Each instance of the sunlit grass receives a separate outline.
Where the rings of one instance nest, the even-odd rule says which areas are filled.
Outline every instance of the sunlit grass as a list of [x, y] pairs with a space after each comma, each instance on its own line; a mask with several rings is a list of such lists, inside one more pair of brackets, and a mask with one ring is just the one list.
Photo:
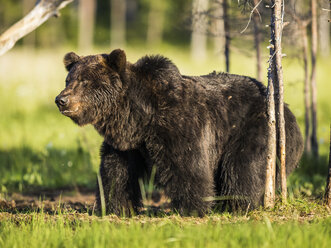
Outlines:
[[202, 219], [192, 218], [180, 218], [175, 216], [167, 218], [155, 218], [151, 219], [147, 217], [130, 219], [121, 219], [109, 217], [104, 219], [84, 220], [83, 215], [75, 219], [65, 215], [61, 215], [56, 218], [42, 214], [31, 214], [22, 216], [14, 221], [9, 219], [0, 221], [0, 247], [7, 247], [123, 247], [253, 247], [329, 247], [331, 240], [331, 219], [316, 220], [309, 222], [290, 221], [277, 223], [273, 222], [267, 217], [260, 221], [251, 220], [242, 222], [215, 216]]

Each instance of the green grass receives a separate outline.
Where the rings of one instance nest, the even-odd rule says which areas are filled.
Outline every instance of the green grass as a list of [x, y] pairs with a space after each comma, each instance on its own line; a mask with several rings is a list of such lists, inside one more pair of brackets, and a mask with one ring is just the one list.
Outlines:
[[122, 247], [253, 247], [329, 247], [331, 240], [331, 218], [319, 219], [311, 221], [305, 221], [271, 222], [267, 216], [262, 221], [248, 220], [235, 222], [219, 216], [208, 217], [203, 219], [191, 218], [184, 219], [176, 216], [161, 218], [145, 218], [120, 219], [111, 216], [107, 218], [90, 220], [81, 220], [85, 217], [70, 219], [65, 215], [61, 215], [56, 218], [42, 214], [30, 214], [14, 221], [10, 219], [0, 221], [0, 247], [7, 247]]

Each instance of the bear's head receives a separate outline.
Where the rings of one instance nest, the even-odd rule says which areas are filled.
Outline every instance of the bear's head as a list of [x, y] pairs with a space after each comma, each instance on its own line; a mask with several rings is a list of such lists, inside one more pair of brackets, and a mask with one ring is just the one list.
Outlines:
[[117, 48], [109, 54], [105, 54], [86, 56], [79, 56], [73, 52], [66, 54], [64, 58], [64, 65], [68, 72], [66, 79], [66, 88], [56, 97], [55, 102], [63, 115], [70, 117], [73, 121], [79, 125], [92, 124], [96, 124], [103, 117], [104, 113], [110, 113], [115, 111], [117, 105], [121, 104], [126, 87], [123, 83], [127, 64], [125, 52]]

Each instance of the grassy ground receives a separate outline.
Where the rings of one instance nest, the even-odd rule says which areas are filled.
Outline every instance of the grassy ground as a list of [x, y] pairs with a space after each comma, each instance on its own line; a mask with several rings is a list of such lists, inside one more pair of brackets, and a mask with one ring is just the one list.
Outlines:
[[0, 247], [127, 247], [301, 247], [330, 247], [331, 241], [331, 215], [325, 208], [313, 203], [304, 201], [292, 201], [285, 207], [267, 211], [256, 210], [242, 215], [234, 215], [227, 213], [210, 215], [203, 218], [181, 217], [174, 215], [157, 217], [139, 216], [130, 218], [111, 216], [100, 218], [86, 214], [59, 212], [56, 216], [43, 213], [18, 214], [0, 213]]
[[301, 247], [329, 247], [331, 243], [331, 216], [329, 211], [321, 205], [305, 200], [292, 200], [284, 207], [277, 207], [270, 211], [258, 210], [239, 215], [234, 215], [229, 213], [217, 214], [212, 214], [203, 218], [187, 217], [181, 217], [176, 215], [151, 217], [141, 215], [130, 218], [111, 216], [101, 218], [82, 213], [70, 212], [62, 212], [59, 207], [57, 214], [36, 213], [20, 214], [0, 213], [0, 247], [140, 247]]
[[[220, 215], [216, 213], [204, 218], [181, 218], [175, 215], [153, 218], [142, 216], [131, 219], [108, 216], [104, 219], [86, 214], [79, 214], [74, 211], [51, 214], [33, 212], [12, 214], [0, 210], [0, 247], [99, 247], [106, 245], [112, 247], [271, 247], [287, 246], [292, 247], [329, 247], [331, 243], [331, 222], [330, 211], [320, 205], [316, 200], [308, 201], [307, 196], [311, 199], [321, 198], [325, 184], [331, 110], [329, 95], [331, 88], [327, 74], [331, 64], [331, 60], [320, 60], [318, 66], [318, 131], [321, 159], [317, 161], [307, 157], [302, 160], [300, 167], [291, 177], [289, 184], [290, 204], [284, 208], [278, 207], [272, 211], [259, 210], [238, 215], [226, 213]], [[91, 126], [80, 128], [59, 113], [54, 103], [55, 96], [63, 89], [66, 73], [62, 64], [63, 54], [70, 50], [48, 51], [23, 51], [15, 49], [0, 58], [0, 200], [13, 192], [29, 192], [44, 189], [50, 189], [86, 187], [92, 189], [96, 186], [96, 173], [99, 162], [98, 150], [102, 140]], [[303, 131], [303, 101], [302, 71], [298, 61], [289, 58], [284, 60], [285, 99], [296, 116]], [[191, 63], [188, 52], [165, 46], [158, 52], [170, 57], [184, 74], [197, 75], [222, 70], [225, 64], [212, 54], [207, 63]], [[234, 54], [231, 69], [233, 73], [254, 76], [255, 69], [253, 60], [240, 54]], [[132, 62], [150, 51], [128, 48], [127, 52], [128, 58]], [[95, 52], [109, 52], [101, 49]]]

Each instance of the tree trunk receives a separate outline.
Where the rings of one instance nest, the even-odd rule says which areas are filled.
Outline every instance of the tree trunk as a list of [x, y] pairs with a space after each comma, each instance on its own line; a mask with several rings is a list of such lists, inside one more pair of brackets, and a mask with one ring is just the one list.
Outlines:
[[287, 191], [286, 168], [286, 136], [285, 129], [284, 106], [284, 101], [283, 97], [284, 93], [283, 81], [282, 60], [282, 49], [281, 45], [283, 25], [283, 17], [284, 13], [283, 9], [282, 0], [275, 0], [273, 5], [274, 7], [273, 9], [275, 18], [274, 19], [275, 23], [274, 28], [274, 44], [275, 50], [274, 61], [275, 71], [278, 78], [273, 82], [275, 83], [276, 99], [276, 105], [277, 128], [277, 132], [279, 136], [278, 144], [279, 150], [279, 156], [281, 168], [281, 181], [282, 201], [286, 203], [287, 197]]
[[311, 141], [313, 154], [317, 159], [318, 155], [318, 151], [317, 132], [317, 95], [316, 74], [316, 61], [318, 40], [317, 39], [317, 6], [316, 0], [311, 0], [311, 8], [312, 16], [311, 31], [312, 35], [311, 48], [311, 61], [312, 65], [311, 74], [311, 81], [310, 79], [311, 87], [311, 106], [312, 124], [312, 128]]
[[266, 175], [265, 188], [264, 203], [264, 207], [269, 208], [274, 207], [275, 201], [275, 187], [276, 165], [276, 128], [275, 100], [274, 84], [276, 79], [274, 61], [275, 45], [275, 21], [274, 8], [272, 8], [271, 18], [271, 22], [270, 26], [271, 28], [270, 51], [269, 59], [268, 76], [267, 99], [267, 105], [268, 127], [268, 135], [267, 154]]
[[230, 39], [230, 22], [228, 12], [228, 0], [223, 0], [223, 14], [224, 24], [225, 42], [224, 51], [226, 68], [226, 72], [229, 72], [230, 60]]
[[151, 46], [160, 45], [162, 41], [163, 30], [164, 22], [164, 18], [166, 6], [167, 3], [165, 1], [161, 1], [153, 0], [155, 1], [150, 1], [150, 7], [148, 17], [147, 41], [147, 44]]
[[305, 117], [305, 150], [306, 154], [310, 154], [311, 152], [311, 148], [310, 127], [310, 91], [308, 63], [308, 43], [307, 28], [307, 24], [300, 24], [299, 28], [301, 32], [302, 48], [304, 67], [304, 95]]
[[225, 44], [224, 26], [223, 11], [223, 0], [214, 0], [212, 4], [213, 13], [212, 20], [212, 28], [213, 40], [214, 52], [217, 54], [221, 52], [223, 52]]
[[37, 4], [27, 15], [4, 32], [0, 37], [0, 56], [2, 55], [12, 48], [18, 40], [34, 30], [50, 18], [50, 17], [59, 15], [59, 10], [63, 8], [74, 0], [39, 0]]
[[193, 60], [197, 61], [201, 61], [205, 60], [206, 56], [207, 38], [206, 34], [207, 30], [207, 19], [206, 12], [208, 8], [208, 0], [193, 0], [192, 13], [192, 25], [191, 48], [191, 55]]
[[[259, 17], [258, 10], [256, 9], [253, 14], [254, 33], [254, 40], [256, 52], [256, 56], [257, 76], [258, 81], [262, 82], [262, 65], [261, 67], [262, 60], [261, 49], [260, 45], [261, 41], [260, 20]], [[254, 6], [256, 6], [259, 4], [259, 0], [254, 0]]]
[[78, 39], [79, 47], [80, 51], [87, 51], [92, 49], [93, 45], [94, 29], [95, 15], [96, 5], [96, 1], [94, 0], [80, 0], [79, 3], [79, 41]]
[[326, 10], [328, 10], [330, 6], [329, 4], [329, 0], [321, 0], [320, 3], [321, 8], [323, 8], [321, 12], [320, 10], [319, 21], [319, 46], [320, 54], [325, 57], [328, 57], [330, 53], [330, 24], [328, 21], [330, 16], [330, 12]]
[[[265, 188], [264, 203], [264, 207], [269, 208], [274, 207], [275, 201], [275, 188], [276, 154], [276, 124], [275, 113], [274, 90], [274, 71], [272, 59], [271, 58], [269, 62], [268, 75], [268, 85], [267, 104], [268, 126], [268, 141], [267, 150], [268, 156], [267, 154], [266, 175]], [[270, 57], [273, 53], [270, 48]]]
[[126, 33], [126, 0], [111, 0], [111, 45], [113, 48], [124, 47], [126, 42], [126, 37], [125, 39]]
[[331, 124], [330, 127], [330, 143], [329, 160], [328, 173], [327, 178], [327, 182], [325, 190], [325, 198], [324, 196], [325, 203], [330, 209], [331, 207]]

